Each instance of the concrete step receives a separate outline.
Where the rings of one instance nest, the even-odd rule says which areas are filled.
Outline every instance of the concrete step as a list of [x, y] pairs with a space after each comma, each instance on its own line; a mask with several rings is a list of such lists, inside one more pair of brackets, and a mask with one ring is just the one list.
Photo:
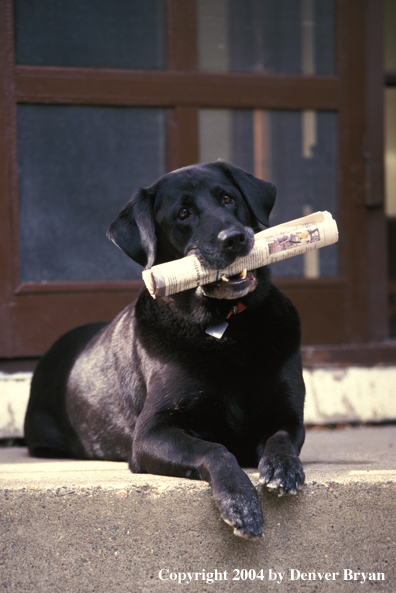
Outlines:
[[295, 497], [278, 497], [261, 489], [257, 483], [257, 472], [246, 470], [259, 491], [266, 522], [265, 538], [249, 542], [233, 535], [231, 528], [221, 521], [212, 501], [208, 485], [204, 482], [129, 473], [125, 463], [31, 459], [24, 448], [0, 449], [0, 590], [9, 592], [72, 593], [125, 593], [167, 591], [214, 592], [221, 591], [322, 591], [395, 593], [396, 586], [396, 425], [350, 429], [309, 431], [302, 455], [307, 479], [303, 490]]

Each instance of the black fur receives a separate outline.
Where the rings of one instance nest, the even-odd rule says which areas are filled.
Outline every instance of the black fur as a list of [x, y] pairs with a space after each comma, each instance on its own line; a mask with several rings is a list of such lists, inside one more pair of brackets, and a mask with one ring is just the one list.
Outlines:
[[[298, 315], [291, 303], [271, 284], [269, 270], [265, 267], [248, 274], [246, 279], [236, 278], [154, 300], [146, 290], [110, 324], [93, 324], [75, 329], [59, 339], [40, 362], [34, 375], [25, 423], [25, 436], [31, 455], [73, 457], [91, 459], [128, 460], [131, 471], [203, 479], [210, 482], [214, 499], [224, 520], [232, 525], [236, 534], [246, 537], [262, 535], [264, 521], [255, 489], [241, 467], [259, 467], [261, 481], [280, 492], [296, 493], [304, 481], [304, 473], [298, 455], [304, 440], [303, 412], [304, 392], [300, 352], [300, 327]], [[254, 232], [266, 226], [275, 198], [275, 187], [229, 164], [219, 162], [187, 167], [166, 175], [148, 188], [139, 190], [110, 226], [109, 237], [134, 260], [147, 267], [194, 253], [205, 263], [217, 269], [225, 267], [252, 249]], [[205, 331], [228, 318], [229, 325], [222, 338], [216, 338]], [[237, 303], [247, 307], [241, 312], [232, 314]]]

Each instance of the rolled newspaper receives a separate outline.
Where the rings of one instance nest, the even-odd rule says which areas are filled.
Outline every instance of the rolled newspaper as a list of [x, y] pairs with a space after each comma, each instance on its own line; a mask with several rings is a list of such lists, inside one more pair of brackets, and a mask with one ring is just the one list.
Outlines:
[[190, 255], [180, 259], [154, 266], [150, 269], [143, 271], [142, 276], [146, 286], [153, 298], [166, 296], [213, 282], [217, 281], [223, 276], [231, 276], [239, 274], [245, 269], [251, 270], [317, 249], [338, 242], [338, 231], [336, 222], [328, 211], [314, 213], [264, 230], [255, 235], [255, 243], [250, 253], [246, 256], [237, 258], [231, 265], [226, 268], [218, 270], [203, 265], [195, 255]]

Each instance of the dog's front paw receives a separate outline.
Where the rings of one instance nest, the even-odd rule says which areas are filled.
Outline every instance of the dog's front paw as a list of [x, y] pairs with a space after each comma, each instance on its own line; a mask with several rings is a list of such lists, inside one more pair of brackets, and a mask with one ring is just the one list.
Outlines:
[[225, 495], [218, 504], [223, 520], [234, 528], [234, 534], [241, 537], [250, 538], [260, 537], [264, 535], [264, 520], [261, 507], [256, 494], [249, 496], [242, 493], [234, 494]]
[[298, 456], [270, 454], [271, 455], [264, 455], [261, 460], [259, 466], [260, 477], [259, 482], [265, 484], [268, 489], [272, 491], [277, 491], [279, 496], [281, 496], [286, 493], [295, 495], [302, 487], [305, 480], [305, 476], [301, 462]]

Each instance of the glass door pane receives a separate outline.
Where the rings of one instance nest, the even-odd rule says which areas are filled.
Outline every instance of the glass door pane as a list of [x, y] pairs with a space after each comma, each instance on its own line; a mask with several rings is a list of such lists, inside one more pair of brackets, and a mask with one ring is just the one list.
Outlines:
[[157, 108], [98, 107], [87, 106], [18, 105], [18, 128], [20, 211], [20, 276], [22, 282], [141, 279], [141, 268], [121, 253], [106, 237], [106, 229], [136, 189], [149, 185], [166, 172], [166, 109]]
[[[385, 198], [388, 234], [389, 311], [389, 328], [391, 337], [396, 339], [396, 89], [394, 79], [385, 90], [385, 125], [384, 129], [385, 139]], [[394, 0], [385, 0], [385, 9], [384, 28], [385, 38], [384, 65], [385, 71], [390, 72], [393, 76], [396, 71], [396, 4]]]
[[200, 70], [218, 72], [262, 72], [293, 75], [315, 74], [320, 75], [335, 74], [335, 45], [334, 41], [335, 19], [335, 0], [197, 0], [198, 46], [199, 66]]
[[396, 337], [396, 88], [387, 88], [385, 91], [385, 150], [386, 212], [388, 221], [388, 256], [389, 278], [389, 303], [390, 309], [389, 313], [390, 333], [391, 337]]
[[79, 67], [134, 69], [165, 69], [165, 9], [164, 0], [15, 0], [16, 64]]

